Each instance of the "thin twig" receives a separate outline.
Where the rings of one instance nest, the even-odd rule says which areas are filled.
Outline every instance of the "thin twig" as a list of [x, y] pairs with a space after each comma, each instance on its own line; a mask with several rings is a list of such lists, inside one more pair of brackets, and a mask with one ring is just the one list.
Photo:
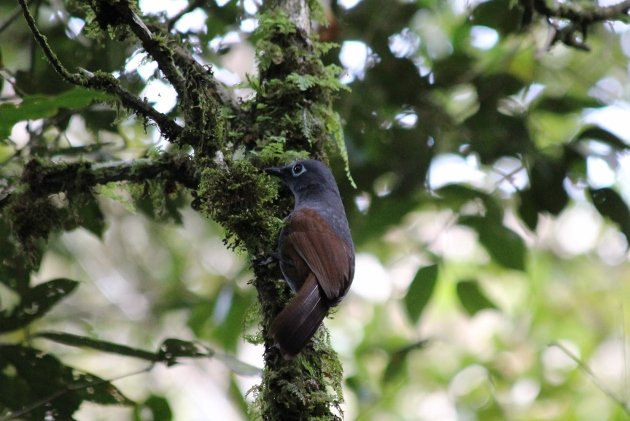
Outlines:
[[559, 342], [553, 342], [548, 346], [554, 346], [558, 348], [567, 356], [577, 364], [591, 379], [595, 386], [601, 390], [604, 394], [617, 403], [624, 411], [630, 415], [630, 404], [624, 401], [622, 397], [619, 396], [599, 381], [597, 377], [590, 367], [575, 355], [567, 348]]
[[[9, 16], [5, 21], [0, 24], [0, 33], [1, 33], [9, 27], [16, 19], [20, 15], [21, 11], [20, 7], [16, 7], [15, 11], [11, 14]], [[26, 3], [30, 3], [30, 0], [29, 1]]]

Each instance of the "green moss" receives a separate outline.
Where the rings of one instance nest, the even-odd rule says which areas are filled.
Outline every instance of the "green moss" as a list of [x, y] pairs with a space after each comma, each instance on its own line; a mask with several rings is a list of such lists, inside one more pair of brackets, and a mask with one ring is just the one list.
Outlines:
[[134, 200], [136, 209], [139, 209], [156, 221], [161, 222], [168, 222], [181, 223], [182, 219], [179, 210], [184, 204], [184, 199], [182, 194], [181, 187], [171, 180], [156, 178], [157, 179], [147, 180], [141, 183], [130, 184], [127, 188]]
[[[316, 420], [341, 420], [342, 412], [340, 406], [343, 401], [341, 386], [343, 377], [342, 368], [337, 355], [330, 346], [329, 333], [325, 327], [320, 327], [310, 344], [299, 355], [293, 359], [277, 365], [273, 371], [267, 369], [263, 374], [262, 383], [251, 390], [256, 398], [253, 414], [282, 414], [280, 419], [293, 420], [301, 419]], [[281, 406], [282, 401], [292, 403], [291, 407]], [[266, 394], [268, 390], [273, 390], [273, 398]]]
[[[255, 106], [250, 108], [255, 109], [255, 128], [261, 135], [254, 152], [265, 158], [277, 158], [277, 162], [286, 162], [298, 156], [303, 157], [304, 152], [309, 156], [324, 160], [327, 145], [332, 145], [341, 156], [346, 164], [346, 170], [349, 175], [347, 154], [339, 118], [332, 108], [333, 101], [339, 92], [348, 88], [339, 82], [338, 77], [341, 70], [338, 66], [324, 64], [321, 59], [321, 55], [335, 47], [335, 44], [314, 41], [306, 43], [291, 21], [280, 11], [273, 9], [265, 12], [260, 18], [261, 23], [254, 37], [257, 49], [257, 56], [261, 73], [260, 79], [250, 86], [256, 90]], [[281, 148], [279, 139], [285, 139]]]
[[311, 19], [321, 25], [326, 24], [327, 21], [322, 4], [320, 0], [307, 0], [308, 6], [310, 10], [311, 14]]
[[48, 198], [37, 197], [26, 192], [19, 194], [14, 194], [11, 198], [11, 202], [4, 208], [3, 217], [8, 223], [13, 238], [18, 247], [18, 249], [32, 267], [38, 266], [42, 253], [43, 248], [50, 232], [61, 227], [61, 218], [59, 210], [54, 206]]
[[37, 159], [33, 159], [25, 165], [21, 180], [28, 190], [35, 194], [41, 194], [68, 191], [82, 191], [88, 189], [92, 184], [91, 164], [86, 162], [61, 163], [55, 164], [47, 164]]
[[125, 17], [121, 15], [117, 5], [124, 4], [132, 10], [139, 14], [136, 3], [128, 0], [91, 0], [87, 2], [75, 0], [70, 0], [67, 7], [73, 15], [81, 17], [86, 21], [86, 25], [84, 29], [85, 34], [89, 37], [100, 42], [107, 37], [114, 40], [122, 41], [127, 39], [131, 36], [131, 32], [126, 24]]
[[84, 226], [100, 236], [104, 225], [103, 218], [91, 192], [92, 176], [90, 163], [45, 164], [37, 160], [31, 160], [26, 165], [21, 178], [21, 188], [13, 192], [8, 203], [3, 210], [3, 217], [8, 223], [13, 238], [22, 253], [33, 267], [37, 266], [42, 254], [43, 247], [51, 233], [62, 230], [70, 231], [80, 226]]
[[224, 150], [232, 133], [231, 121], [234, 117], [231, 109], [227, 106], [220, 106], [212, 95], [215, 90], [212, 80], [208, 77], [211, 73], [200, 73], [196, 67], [187, 67], [184, 73], [185, 84], [184, 95], [181, 99], [180, 107], [185, 123], [185, 128], [183, 136], [184, 142], [195, 147], [196, 153], [208, 157], [213, 157], [216, 152]]
[[258, 256], [273, 248], [282, 221], [274, 216], [274, 207], [272, 203], [277, 194], [276, 184], [268, 177], [263, 175], [253, 164], [246, 160], [226, 160], [224, 165], [218, 166], [214, 164], [202, 171], [200, 184], [196, 194], [199, 209], [226, 229], [225, 243], [232, 249], [239, 248], [245, 250], [252, 256]]

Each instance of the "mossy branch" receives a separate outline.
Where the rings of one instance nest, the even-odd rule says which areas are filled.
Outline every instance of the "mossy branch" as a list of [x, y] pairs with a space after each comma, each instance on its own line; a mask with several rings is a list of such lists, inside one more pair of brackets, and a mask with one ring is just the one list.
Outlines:
[[160, 33], [154, 34], [127, 2], [120, 1], [113, 4], [121, 20], [130, 28], [133, 33], [140, 41], [145, 50], [157, 63], [161, 71], [180, 97], [184, 97], [186, 86], [186, 81], [180, 70], [175, 65], [173, 58], [173, 52], [167, 45], [167, 35]]
[[548, 5], [546, 0], [519, 0], [520, 5], [523, 9], [523, 25], [526, 26], [530, 24], [535, 13], [544, 16], [554, 32], [550, 45], [560, 42], [570, 47], [586, 51], [590, 50], [586, 42], [589, 25], [596, 23], [613, 20], [626, 20], [630, 11], [630, 1], [626, 0], [610, 6], [597, 6], [580, 3], [579, 4], [567, 3]]
[[616, 4], [608, 6], [589, 6], [591, 5], [565, 3], [548, 6], [545, 0], [534, 0], [532, 1], [523, 3], [530, 3], [529, 7], [533, 7], [537, 12], [549, 18], [557, 18], [569, 20], [575, 23], [586, 25], [593, 23], [627, 18], [630, 10], [630, 1], [626, 0]]
[[[165, 155], [157, 159], [139, 159], [131, 161], [118, 161], [103, 163], [78, 162], [74, 163], [48, 163], [44, 164], [37, 160], [32, 160], [27, 163], [21, 176], [20, 183], [14, 190], [27, 190], [32, 194], [42, 197], [55, 193], [71, 191], [85, 191], [95, 186], [119, 181], [140, 182], [157, 178], [167, 179], [193, 189], [197, 187], [199, 181], [191, 161], [186, 157], [176, 157]], [[12, 193], [7, 193], [0, 201], [0, 208], [11, 201]]]
[[103, 72], [98, 72], [95, 74], [85, 71], [81, 74], [77, 73], [73, 73], [66, 69], [48, 43], [47, 39], [39, 30], [25, 0], [18, 0], [23, 12], [26, 21], [34, 37], [38, 44], [42, 49], [47, 59], [51, 65], [60, 76], [69, 83], [80, 86], [109, 93], [118, 98], [124, 106], [132, 110], [142, 116], [155, 122], [165, 137], [177, 144], [177, 140], [183, 129], [166, 115], [157, 111], [146, 102], [142, 100], [121, 86], [119, 82], [111, 75]]
[[[185, 128], [179, 141], [194, 147], [199, 154], [212, 156], [222, 147], [223, 141], [220, 134], [225, 121], [223, 109], [227, 109], [229, 114], [237, 114], [239, 110], [225, 88], [214, 79], [211, 66], [205, 66], [196, 61], [188, 50], [181, 46], [180, 42], [165, 31], [163, 26], [155, 24], [146, 24], [136, 12], [136, 8], [131, 2], [118, 1], [116, 2], [101, 2], [107, 5], [105, 11], [111, 25], [126, 25], [140, 42], [148, 55], [156, 61], [160, 70], [176, 91], [178, 98], [178, 106], [184, 121]], [[98, 15], [98, 6], [93, 11]]]

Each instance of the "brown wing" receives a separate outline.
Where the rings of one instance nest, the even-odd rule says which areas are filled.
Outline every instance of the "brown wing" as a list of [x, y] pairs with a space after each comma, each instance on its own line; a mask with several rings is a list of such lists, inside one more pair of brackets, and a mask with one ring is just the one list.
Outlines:
[[274, 319], [270, 327], [270, 335], [274, 339], [275, 343], [285, 358], [290, 358], [298, 354], [305, 345], [314, 334], [328, 312], [329, 306], [321, 292], [314, 274], [309, 271], [309, 275], [300, 289], [281, 312]]
[[315, 211], [311, 209], [300, 209], [292, 213], [287, 228], [287, 239], [315, 275], [320, 286], [331, 304], [338, 302], [346, 293], [351, 284], [353, 272], [352, 261], [352, 251], [346, 243], [337, 235], [326, 221]]

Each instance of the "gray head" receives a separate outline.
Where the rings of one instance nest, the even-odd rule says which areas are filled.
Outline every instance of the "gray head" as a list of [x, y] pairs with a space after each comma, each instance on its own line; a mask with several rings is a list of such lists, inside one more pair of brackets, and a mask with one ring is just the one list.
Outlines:
[[345, 212], [336, 182], [329, 168], [318, 160], [299, 160], [283, 167], [264, 169], [269, 174], [279, 177], [293, 192], [295, 199], [295, 209], [308, 208], [316, 210], [333, 228], [338, 235], [353, 249], [353, 245]]
[[303, 201], [310, 197], [320, 195], [326, 192], [332, 192], [338, 199], [339, 195], [338, 188], [334, 177], [328, 167], [320, 161], [314, 160], [299, 160], [283, 167], [275, 167], [264, 169], [267, 173], [278, 177], [288, 186], [295, 196], [297, 201]]

